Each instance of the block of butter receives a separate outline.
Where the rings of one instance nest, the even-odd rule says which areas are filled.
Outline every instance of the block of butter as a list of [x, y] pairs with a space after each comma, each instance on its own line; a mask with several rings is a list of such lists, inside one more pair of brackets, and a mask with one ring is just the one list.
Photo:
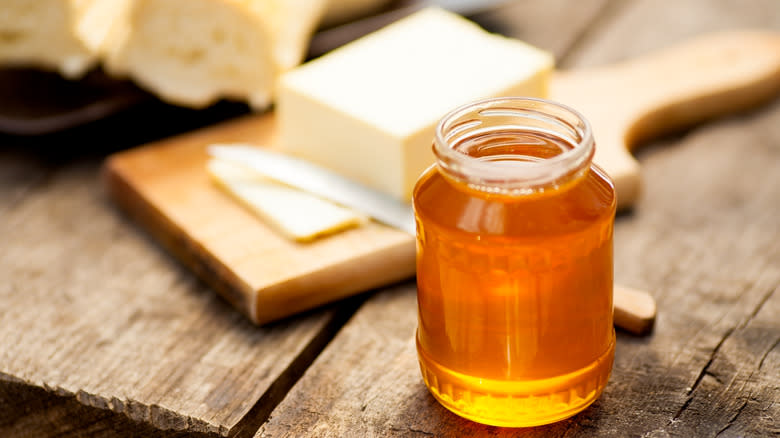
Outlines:
[[329, 234], [360, 225], [367, 221], [367, 218], [347, 208], [339, 206], [304, 192], [277, 183], [242, 166], [226, 161], [211, 159], [207, 164], [207, 171], [217, 185], [247, 208], [256, 214], [268, 225], [283, 235], [293, 240], [304, 242]]
[[351, 178], [403, 200], [410, 200], [414, 184], [420, 173], [434, 161], [431, 146], [436, 122], [451, 109], [477, 99], [504, 95], [545, 96], [554, 62], [550, 54], [517, 40], [489, 33], [464, 18], [437, 8], [427, 8], [286, 73], [280, 79], [277, 101], [277, 115], [280, 143], [285, 151], [329, 168]]

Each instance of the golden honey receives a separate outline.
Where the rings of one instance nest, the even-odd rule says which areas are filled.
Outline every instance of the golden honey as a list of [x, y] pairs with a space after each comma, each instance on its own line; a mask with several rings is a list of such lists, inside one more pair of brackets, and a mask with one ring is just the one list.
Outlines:
[[420, 177], [414, 192], [418, 245], [417, 267], [419, 324], [417, 334], [418, 356], [424, 381], [436, 399], [458, 415], [489, 425], [520, 427], [551, 423], [574, 415], [598, 398], [607, 382], [612, 366], [615, 340], [612, 322], [612, 293], [613, 271], [612, 238], [616, 199], [613, 185], [605, 173], [591, 163], [594, 147], [589, 125], [577, 112], [552, 102], [532, 99], [504, 98], [478, 102], [453, 111], [438, 125], [434, 148], [438, 161]]

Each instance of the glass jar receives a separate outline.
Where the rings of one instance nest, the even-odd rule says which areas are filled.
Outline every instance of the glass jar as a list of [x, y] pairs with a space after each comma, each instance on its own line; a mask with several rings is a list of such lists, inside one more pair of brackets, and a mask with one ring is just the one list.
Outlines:
[[433, 146], [438, 162], [423, 173], [416, 185], [413, 198], [417, 226], [418, 356], [424, 381], [436, 399], [458, 415], [489, 425], [521, 427], [545, 424], [567, 418], [586, 408], [600, 395], [610, 375], [614, 354], [615, 338], [612, 317], [613, 255], [612, 244], [616, 197], [612, 181], [593, 163], [594, 141], [589, 123], [575, 110], [550, 101], [527, 98], [497, 98], [475, 102], [452, 111], [438, 123]]

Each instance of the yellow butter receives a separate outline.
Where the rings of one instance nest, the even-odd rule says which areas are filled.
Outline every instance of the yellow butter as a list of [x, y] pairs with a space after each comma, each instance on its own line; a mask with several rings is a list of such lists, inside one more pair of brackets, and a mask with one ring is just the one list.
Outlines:
[[277, 183], [243, 166], [217, 159], [212, 159], [207, 164], [207, 170], [217, 185], [257, 215], [272, 228], [291, 239], [298, 241], [309, 241], [323, 235], [334, 233], [366, 222], [367, 218], [351, 210], [301, 191]]
[[456, 107], [477, 99], [503, 95], [546, 96], [549, 78], [554, 62], [550, 54], [517, 40], [489, 33], [464, 18], [437, 8], [427, 8], [378, 31], [288, 72], [281, 77], [278, 90], [277, 111], [280, 141], [285, 151], [329, 168], [355, 180], [401, 199], [409, 200], [415, 182], [420, 173], [434, 162], [431, 147], [436, 122], [446, 113]]

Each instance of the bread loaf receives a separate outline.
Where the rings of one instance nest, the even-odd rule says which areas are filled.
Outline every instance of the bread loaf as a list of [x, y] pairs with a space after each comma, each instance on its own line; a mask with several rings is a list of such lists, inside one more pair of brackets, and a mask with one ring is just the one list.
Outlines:
[[[108, 30], [122, 11], [120, 0], [3, 0], [0, 9], [0, 64], [38, 67], [58, 71], [65, 77], [74, 79], [80, 77], [98, 62], [98, 55], [93, 48], [102, 44]], [[90, 29], [90, 39], [86, 40], [80, 31]]]
[[114, 75], [127, 76], [169, 102], [194, 107], [204, 107], [221, 98], [230, 98], [249, 102], [252, 107], [262, 109], [271, 103], [276, 79], [283, 72], [300, 63], [305, 54], [309, 39], [320, 20], [327, 4], [327, 0], [132, 0], [124, 17], [111, 31], [101, 49], [107, 70]]
[[67, 78], [77, 79], [102, 61], [109, 73], [121, 77], [128, 77], [166, 101], [192, 107], [204, 107], [223, 97], [246, 101], [254, 108], [263, 109], [271, 103], [278, 75], [302, 62], [311, 35], [323, 19], [331, 22], [351, 18], [382, 6], [389, 0], [0, 0], [0, 65], [23, 65], [58, 71]]

